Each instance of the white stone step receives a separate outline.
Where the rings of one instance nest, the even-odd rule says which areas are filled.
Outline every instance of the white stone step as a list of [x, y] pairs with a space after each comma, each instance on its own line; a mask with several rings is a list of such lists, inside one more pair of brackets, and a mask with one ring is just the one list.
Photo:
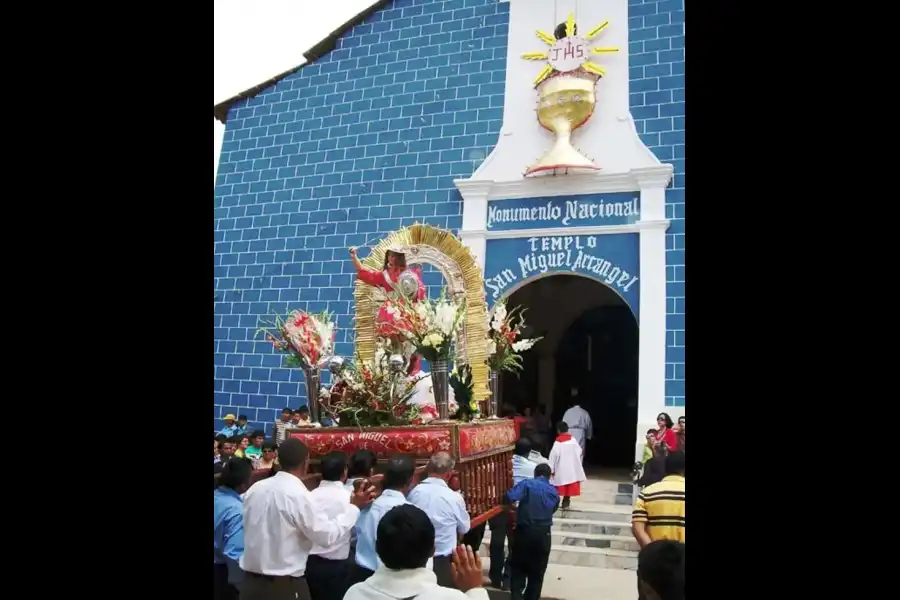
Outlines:
[[[637, 586], [634, 572], [615, 568], [611, 569], [554, 564], [550, 563], [545, 574], [541, 597], [545, 600], [555, 599], [562, 600], [631, 600], [637, 600]], [[488, 592], [492, 600], [505, 600], [509, 594], [492, 589]], [[486, 577], [490, 564], [490, 558], [483, 558], [482, 563]]]
[[[613, 569], [637, 570], [637, 551], [608, 548], [598, 548], [583, 546], [569, 546], [552, 543], [549, 561], [551, 564]], [[486, 533], [485, 539], [482, 543], [479, 553], [482, 557], [489, 557], [488, 537]]]
[[[622, 550], [637, 552], [639, 548], [636, 541], [632, 535], [629, 527], [627, 535], [623, 534], [595, 533], [562, 530], [554, 526], [551, 532], [552, 546], [569, 549], [573, 547]], [[482, 543], [489, 544], [491, 531], [487, 530]]]

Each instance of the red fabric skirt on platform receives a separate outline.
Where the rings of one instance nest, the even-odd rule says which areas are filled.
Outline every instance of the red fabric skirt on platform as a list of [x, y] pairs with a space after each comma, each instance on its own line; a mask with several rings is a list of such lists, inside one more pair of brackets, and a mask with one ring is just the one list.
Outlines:
[[560, 486], [556, 486], [559, 493], [560, 497], [571, 497], [580, 496], [580, 481]]

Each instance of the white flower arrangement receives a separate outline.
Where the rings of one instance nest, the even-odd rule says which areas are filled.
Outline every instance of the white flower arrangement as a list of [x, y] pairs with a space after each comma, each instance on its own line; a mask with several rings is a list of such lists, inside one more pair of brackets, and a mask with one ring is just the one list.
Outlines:
[[415, 351], [429, 361], [450, 359], [453, 345], [457, 339], [461, 320], [465, 313], [464, 304], [458, 304], [447, 298], [443, 290], [438, 300], [427, 299], [413, 303], [398, 295], [389, 300], [387, 310], [398, 317], [395, 322], [395, 329], [415, 347]]
[[525, 339], [520, 337], [525, 324], [524, 315], [524, 310], [518, 307], [508, 312], [505, 299], [496, 304], [489, 322], [489, 339], [488, 343], [489, 359], [489, 366], [491, 370], [517, 372], [522, 370], [522, 362], [521, 353], [530, 349], [542, 338]]

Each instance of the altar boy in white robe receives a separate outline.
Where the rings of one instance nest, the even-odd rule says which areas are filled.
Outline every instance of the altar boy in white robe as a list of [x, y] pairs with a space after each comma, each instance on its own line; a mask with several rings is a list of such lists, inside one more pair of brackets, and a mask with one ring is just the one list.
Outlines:
[[581, 445], [569, 432], [569, 427], [564, 420], [557, 424], [558, 435], [554, 443], [549, 456], [549, 464], [552, 472], [550, 483], [556, 487], [562, 500], [561, 508], [565, 510], [569, 508], [571, 497], [580, 495], [580, 484], [587, 479], [582, 465], [583, 452]]

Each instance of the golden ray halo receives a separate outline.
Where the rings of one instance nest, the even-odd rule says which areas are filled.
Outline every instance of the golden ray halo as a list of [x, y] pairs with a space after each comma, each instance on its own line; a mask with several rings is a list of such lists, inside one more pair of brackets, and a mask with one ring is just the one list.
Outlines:
[[[429, 246], [455, 263], [462, 275], [466, 301], [465, 327], [466, 337], [466, 359], [472, 369], [473, 397], [476, 402], [490, 398], [488, 359], [488, 316], [481, 270], [470, 250], [451, 232], [427, 225], [415, 224], [390, 234], [375, 246], [369, 256], [362, 260], [364, 266], [377, 270], [382, 268], [385, 252], [391, 245], [412, 246]], [[375, 321], [377, 306], [374, 296], [374, 288], [358, 280], [354, 289], [356, 309], [356, 350], [362, 360], [373, 360], [375, 355], [376, 331]]]
[[[579, 68], [601, 76], [605, 75], [605, 69], [600, 65], [592, 61], [586, 56]], [[609, 25], [609, 21], [604, 21], [590, 30], [582, 37], [588, 42], [598, 35]], [[556, 70], [548, 63], [540, 72], [534, 82], [535, 88]], [[549, 52], [528, 52], [521, 55], [521, 58], [528, 60], [549, 60]], [[553, 47], [557, 42], [554, 36], [546, 32], [538, 30], [535, 35], [548, 46]], [[566, 22], [566, 37], [574, 36], [575, 28], [575, 20], [574, 13], [569, 13]], [[590, 49], [590, 54], [602, 54], [618, 52], [619, 48], [611, 47], [595, 47]]]

